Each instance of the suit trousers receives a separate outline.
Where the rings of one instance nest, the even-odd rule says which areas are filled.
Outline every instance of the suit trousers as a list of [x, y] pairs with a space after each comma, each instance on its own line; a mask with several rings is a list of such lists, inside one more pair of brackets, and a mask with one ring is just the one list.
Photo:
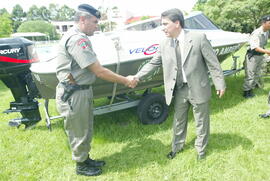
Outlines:
[[63, 102], [61, 99], [64, 89], [62, 85], [58, 84], [56, 92], [56, 101], [57, 109], [60, 114], [65, 117], [64, 124], [64, 128], [68, 138], [72, 152], [72, 159], [78, 162], [82, 162], [86, 160], [88, 156], [90, 149], [90, 144], [92, 139], [93, 127], [94, 116], [93, 115], [93, 95], [91, 86], [89, 89], [75, 91], [67, 101]]
[[196, 133], [197, 137], [195, 141], [195, 147], [199, 155], [205, 153], [209, 135], [210, 131], [209, 118], [209, 101], [201, 104], [197, 104], [192, 100], [190, 95], [190, 91], [186, 83], [180, 88], [175, 89], [174, 110], [173, 133], [172, 147], [172, 151], [177, 152], [183, 149], [185, 142], [187, 133], [188, 117], [188, 113], [191, 106], [192, 106], [193, 114], [196, 126]]

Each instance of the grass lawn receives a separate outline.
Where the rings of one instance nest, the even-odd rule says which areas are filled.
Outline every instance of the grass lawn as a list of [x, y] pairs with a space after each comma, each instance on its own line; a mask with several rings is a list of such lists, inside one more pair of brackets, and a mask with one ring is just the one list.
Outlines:
[[[138, 121], [135, 108], [107, 114], [95, 117], [94, 132], [91, 154], [92, 158], [105, 160], [107, 164], [103, 169], [103, 174], [97, 177], [91, 177], [77, 176], [74, 171], [75, 164], [71, 159], [71, 153], [63, 127], [63, 119], [52, 120], [52, 133], [47, 129], [44, 119], [43, 106], [41, 110], [43, 119], [34, 129], [26, 130], [22, 127], [18, 129], [8, 126], [8, 121], [13, 118], [21, 117], [19, 113], [6, 114], [0, 113], [0, 181], [10, 180], [15, 181], [32, 181], [41, 180], [48, 181], [87, 180], [110, 181], [199, 181], [263, 181], [270, 180], [270, 119], [261, 119], [258, 115], [268, 110], [267, 97], [270, 86], [270, 78], [265, 77], [265, 88], [255, 90], [256, 97], [247, 100], [242, 97], [242, 86], [244, 74], [243, 71], [235, 76], [226, 77], [227, 91], [222, 99], [217, 98], [214, 89], [211, 104], [211, 132], [206, 160], [198, 162], [196, 158], [196, 151], [194, 147], [195, 133], [194, 121], [191, 112], [189, 122], [187, 140], [184, 151], [171, 161], [166, 158], [166, 154], [171, 150], [173, 106], [171, 104], [169, 118], [161, 125], [143, 125]], [[9, 108], [9, 102], [14, 100], [10, 92], [0, 81], [0, 112]], [[51, 110], [53, 114], [57, 114], [54, 104], [51, 102]], [[163, 88], [156, 88], [156, 92], [163, 93]], [[244, 51], [237, 53], [242, 55]]]

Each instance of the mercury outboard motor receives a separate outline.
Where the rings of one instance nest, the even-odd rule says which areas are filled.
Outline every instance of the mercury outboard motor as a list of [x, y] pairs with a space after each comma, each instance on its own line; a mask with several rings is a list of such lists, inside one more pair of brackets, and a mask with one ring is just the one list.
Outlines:
[[17, 118], [9, 121], [9, 125], [12, 126], [18, 127], [22, 124], [24, 124], [26, 129], [30, 126], [34, 125], [41, 120], [41, 118], [38, 106], [38, 101], [34, 99], [39, 97], [39, 93], [37, 88], [32, 79], [30, 69], [31, 63], [38, 61], [33, 42], [30, 41], [24, 38], [0, 38], [0, 80], [10, 89], [15, 100], [14, 102], [10, 102], [10, 108], [3, 112], [5, 113], [20, 112], [23, 118]]

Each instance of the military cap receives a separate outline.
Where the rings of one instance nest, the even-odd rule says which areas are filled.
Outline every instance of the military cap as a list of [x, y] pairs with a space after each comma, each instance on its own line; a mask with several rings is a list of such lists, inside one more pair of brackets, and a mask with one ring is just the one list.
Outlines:
[[87, 12], [93, 15], [99, 19], [100, 19], [101, 15], [99, 11], [92, 6], [87, 4], [81, 4], [78, 6], [78, 10]]
[[265, 21], [270, 21], [270, 15], [267, 15], [262, 17], [262, 21], [267, 22]]

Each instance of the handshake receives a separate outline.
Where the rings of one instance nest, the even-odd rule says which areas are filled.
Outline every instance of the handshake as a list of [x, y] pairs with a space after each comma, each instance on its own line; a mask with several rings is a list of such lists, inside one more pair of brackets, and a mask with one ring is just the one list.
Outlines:
[[130, 75], [126, 77], [127, 80], [125, 85], [130, 88], [135, 88], [137, 85], [139, 81], [139, 80], [136, 76], [132, 75]]

